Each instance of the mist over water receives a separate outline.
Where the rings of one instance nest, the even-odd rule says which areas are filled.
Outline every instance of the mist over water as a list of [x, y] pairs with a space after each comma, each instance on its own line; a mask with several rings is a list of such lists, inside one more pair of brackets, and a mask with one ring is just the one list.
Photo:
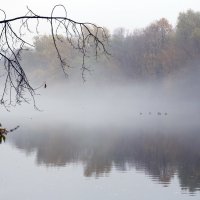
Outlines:
[[149, 91], [140, 87], [136, 88], [132, 88], [128, 86], [121, 87], [119, 86], [110, 88], [106, 87], [102, 88], [65, 88], [59, 89], [59, 94], [58, 94], [58, 89], [49, 93], [45, 91], [37, 100], [37, 104], [41, 111], [35, 111], [31, 105], [24, 105], [21, 107], [16, 108], [10, 113], [5, 113], [4, 117], [7, 116], [7, 122], [12, 120], [20, 124], [31, 120], [36, 123], [46, 123], [58, 125], [63, 123], [81, 127], [93, 127], [93, 126], [101, 128], [103, 126], [123, 128], [131, 128], [157, 126], [161, 126], [165, 125], [171, 127], [178, 127], [198, 125], [198, 119], [199, 115], [197, 102], [179, 101], [179, 100], [164, 94], [159, 93], [158, 90], [153, 91]]
[[58, 125], [63, 123], [82, 127], [108, 127], [129, 128], [163, 126], [162, 128], [166, 128], [165, 125], [169, 128], [184, 128], [190, 126], [198, 126], [198, 119], [200, 114], [199, 99], [197, 95], [197, 91], [191, 91], [192, 87], [187, 88], [183, 85], [175, 84], [173, 82], [173, 87], [169, 87], [161, 82], [146, 83], [126, 82], [108, 82], [95, 84], [93, 81], [88, 80], [87, 82], [73, 83], [66, 82], [58, 84], [48, 84], [46, 89], [42, 88], [37, 92], [41, 94], [36, 97], [36, 104], [41, 111], [34, 110], [32, 103], [10, 108], [12, 112], [3, 111], [4, 117], [8, 117], [11, 119], [4, 122], [7, 123], [12, 119], [20, 124], [26, 121], [42, 123], [46, 123]]
[[[22, 167], [28, 171], [31, 167], [31, 173], [29, 177], [30, 187], [34, 187], [35, 181], [33, 177], [38, 177], [39, 169], [46, 170], [40, 174], [41, 178], [55, 176], [61, 180], [65, 177], [72, 176], [73, 183], [71, 183], [74, 189], [79, 182], [81, 188], [86, 186], [95, 193], [90, 195], [104, 195], [107, 181], [110, 181], [111, 188], [108, 192], [113, 193], [117, 184], [120, 185], [119, 194], [123, 200], [125, 193], [125, 189], [132, 191], [129, 186], [142, 184], [138, 197], [152, 185], [156, 184], [155, 189], [150, 192], [153, 198], [157, 195], [159, 190], [160, 194], [166, 193], [166, 198], [173, 197], [174, 187], [178, 194], [173, 199], [190, 198], [198, 198], [200, 185], [199, 172], [200, 167], [199, 158], [199, 148], [200, 144], [199, 131], [199, 98], [193, 83], [189, 86], [186, 80], [181, 78], [171, 82], [163, 81], [153, 81], [139, 82], [122, 79], [101, 81], [95, 74], [91, 74], [84, 84], [80, 77], [79, 82], [67, 80], [54, 83], [47, 80], [47, 88], [42, 88], [37, 92], [41, 94], [36, 97], [36, 103], [41, 111], [34, 110], [32, 103], [11, 108], [11, 112], [1, 111], [1, 124], [9, 130], [17, 125], [21, 126], [14, 132], [9, 134], [6, 141], [7, 153], [11, 152], [9, 158], [3, 157], [5, 163], [10, 162], [17, 156], [23, 166], [15, 169], [15, 174], [9, 180], [16, 179]], [[43, 197], [53, 181], [42, 183], [44, 190], [37, 193]], [[102, 180], [102, 191], [96, 192], [92, 185], [100, 186]], [[66, 189], [59, 188], [61, 196], [65, 196]], [[80, 197], [75, 197], [75, 193], [68, 191], [68, 196], [80, 199]], [[21, 179], [29, 181], [22, 175]], [[5, 191], [9, 191], [9, 187], [5, 187]], [[166, 190], [159, 189], [160, 185]], [[27, 194], [31, 193], [27, 187]]]

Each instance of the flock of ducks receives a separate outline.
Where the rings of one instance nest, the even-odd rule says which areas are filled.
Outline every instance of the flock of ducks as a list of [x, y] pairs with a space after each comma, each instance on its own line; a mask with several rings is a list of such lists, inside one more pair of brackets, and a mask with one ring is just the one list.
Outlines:
[[[169, 114], [167, 112], [161, 113], [162, 112], [158, 112], [155, 114], [159, 116], [163, 115], [167, 116]], [[154, 113], [150, 112], [149, 111], [148, 115], [152, 115]], [[142, 111], [141, 113], [140, 111], [140, 115], [143, 115]]]

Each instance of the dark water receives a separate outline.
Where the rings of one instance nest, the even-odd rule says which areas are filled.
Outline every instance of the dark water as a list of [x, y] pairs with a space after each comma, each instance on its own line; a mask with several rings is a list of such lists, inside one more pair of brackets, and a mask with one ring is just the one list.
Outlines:
[[73, 200], [84, 199], [90, 200], [97, 199], [118, 199], [122, 200], [135, 199], [139, 199], [143, 200], [148, 199], [168, 199], [172, 200], [187, 199], [200, 199], [200, 128], [197, 126], [184, 126], [184, 124], [179, 124], [181, 128], [170, 126], [170, 121], [166, 124], [160, 123], [168, 119], [161, 116], [164, 120], [159, 121], [160, 126], [141, 126], [124, 128], [117, 126], [107, 126], [100, 128], [95, 127], [71, 126], [66, 123], [55, 124], [52, 122], [32, 121], [22, 124], [19, 129], [8, 136], [6, 143], [0, 146], [1, 165], [0, 180], [0, 197], [4, 200], [18, 199], [22, 200], [45, 199], [51, 200], [56, 199], [62, 200], [67, 199]]

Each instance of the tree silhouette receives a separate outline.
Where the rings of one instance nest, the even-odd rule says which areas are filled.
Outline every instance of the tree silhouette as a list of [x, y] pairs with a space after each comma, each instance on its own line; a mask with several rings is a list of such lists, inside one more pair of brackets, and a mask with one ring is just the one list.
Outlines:
[[[68, 18], [66, 8], [62, 5], [55, 5], [52, 10], [50, 16], [43, 16], [37, 14], [27, 7], [27, 13], [23, 16], [7, 19], [5, 11], [0, 9], [4, 16], [3, 20], [0, 21], [0, 64], [2, 69], [0, 77], [3, 84], [3, 89], [1, 92], [0, 103], [7, 109], [11, 105], [21, 104], [21, 102], [28, 102], [32, 100], [35, 108], [37, 108], [35, 102], [36, 88], [33, 88], [27, 76], [21, 63], [21, 56], [22, 52], [35, 47], [25, 39], [25, 35], [33, 33], [39, 34], [39, 26], [41, 21], [45, 21], [49, 25], [53, 42], [61, 68], [66, 76], [68, 77], [67, 70], [70, 66], [62, 57], [59, 48], [58, 42], [67, 42], [82, 55], [82, 77], [85, 81], [84, 72], [88, 70], [85, 64], [85, 59], [89, 54], [92, 48], [94, 51], [96, 56], [103, 54], [107, 55], [109, 54], [105, 46], [108, 40], [108, 37], [104, 29], [92, 23], [86, 23], [78, 22]], [[55, 11], [58, 7], [64, 10], [64, 15], [58, 16], [54, 16]], [[66, 38], [64, 41], [62, 36], [61, 38], [61, 33]]]

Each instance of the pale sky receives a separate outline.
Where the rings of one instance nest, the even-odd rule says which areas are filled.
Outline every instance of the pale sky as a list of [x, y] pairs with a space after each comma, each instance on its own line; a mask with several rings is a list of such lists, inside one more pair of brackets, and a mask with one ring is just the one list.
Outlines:
[[190, 8], [196, 11], [200, 11], [200, 0], [122, 0], [124, 1], [118, 0], [17, 0], [1, 0], [0, 8], [6, 11], [7, 15], [7, 18], [25, 14], [26, 12], [26, 6], [28, 6], [36, 13], [41, 15], [45, 15], [50, 14], [52, 7], [56, 4], [61, 4], [65, 5], [68, 11], [68, 17], [84, 22], [92, 22], [99, 25], [104, 26], [111, 30], [111, 31], [119, 27], [123, 27], [127, 29], [132, 30], [136, 28], [141, 28], [146, 26], [150, 23], [162, 17], [166, 18], [174, 25], [176, 24], [176, 20], [179, 12], [188, 10]]

